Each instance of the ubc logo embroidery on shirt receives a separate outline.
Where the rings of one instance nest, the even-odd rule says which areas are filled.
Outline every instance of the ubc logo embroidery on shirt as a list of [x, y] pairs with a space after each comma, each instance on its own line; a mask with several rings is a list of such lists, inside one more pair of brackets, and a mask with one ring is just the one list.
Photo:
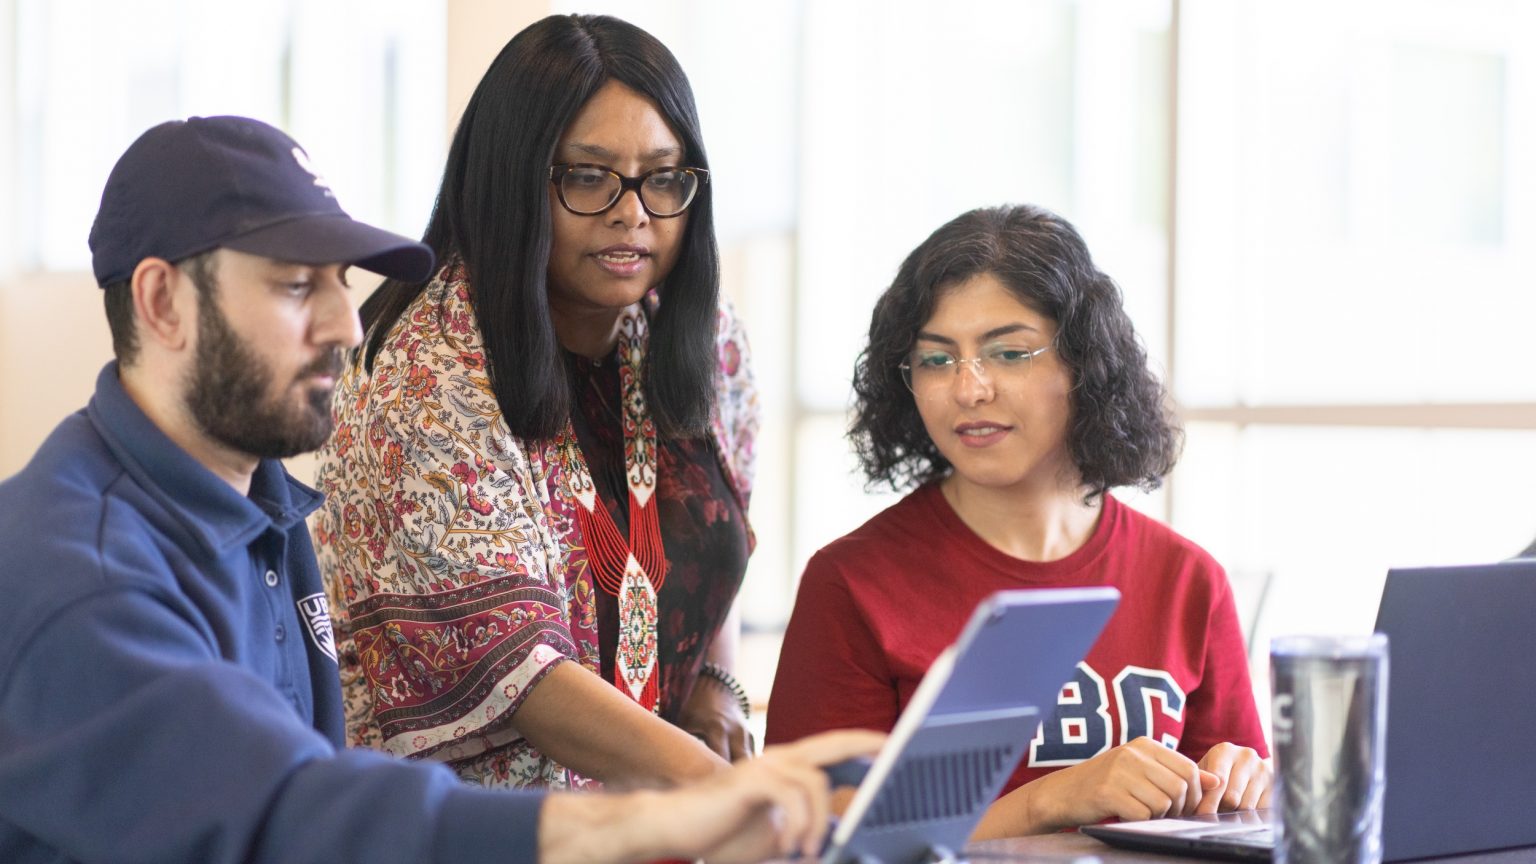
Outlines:
[[299, 599], [296, 603], [301, 617], [316, 647], [333, 661], [337, 662], [337, 656], [327, 596], [323, 593], [317, 593]]
[[1055, 709], [1045, 717], [1031, 743], [1027, 764], [1033, 767], [1074, 765], [1140, 736], [1149, 736], [1170, 749], [1177, 749], [1184, 723], [1185, 692], [1170, 672], [1128, 665], [1112, 680], [1119, 716], [1111, 718], [1108, 686], [1103, 677], [1085, 662], [1079, 662], [1073, 676], [1060, 691]]

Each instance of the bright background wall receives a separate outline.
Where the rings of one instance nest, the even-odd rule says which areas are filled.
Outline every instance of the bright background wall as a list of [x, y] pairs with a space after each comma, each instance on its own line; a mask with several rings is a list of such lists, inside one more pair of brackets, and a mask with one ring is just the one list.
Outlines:
[[851, 371], [872, 303], [906, 252], [941, 222], [974, 205], [1029, 201], [1051, 207], [1079, 225], [1104, 270], [1116, 277], [1157, 367], [1167, 375], [1190, 435], [1183, 460], [1164, 491], [1131, 499], [1211, 550], [1231, 570], [1258, 659], [1270, 632], [1368, 630], [1388, 566], [1493, 560], [1513, 554], [1536, 536], [1536, 370], [1530, 333], [1536, 300], [1536, 5], [1512, 0], [953, 0], [944, 4], [833, 0], [750, 4], [676, 0], [611, 0], [598, 6], [482, 0], [313, 0], [253, 4], [223, 0], [0, 0], [0, 477], [16, 471], [59, 417], [81, 405], [110, 349], [84, 241], [108, 168], [139, 131], [167, 117], [247, 112], [294, 133], [353, 214], [414, 236], [425, 225], [451, 124], [492, 55], [521, 27], [549, 11], [610, 11], [650, 29], [676, 52], [695, 85], [710, 151], [727, 287], [750, 326], [766, 410], [753, 515], [760, 540], [743, 598], [749, 629], [747, 681], [762, 696], [799, 569], [813, 551], [894, 499], [864, 491], [842, 437]]

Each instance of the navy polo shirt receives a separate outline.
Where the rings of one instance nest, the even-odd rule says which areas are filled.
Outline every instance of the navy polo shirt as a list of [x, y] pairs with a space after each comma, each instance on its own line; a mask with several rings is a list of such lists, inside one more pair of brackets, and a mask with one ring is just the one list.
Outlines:
[[0, 816], [0, 861], [410, 861], [534, 860], [539, 796], [469, 789], [441, 766], [400, 762], [377, 753], [343, 750], [340, 689], [329, 613], [304, 519], [322, 500], [271, 459], [261, 462], [244, 497], [163, 434], [122, 389], [114, 364], [107, 364], [88, 407], [63, 421], [22, 472], [0, 484]]

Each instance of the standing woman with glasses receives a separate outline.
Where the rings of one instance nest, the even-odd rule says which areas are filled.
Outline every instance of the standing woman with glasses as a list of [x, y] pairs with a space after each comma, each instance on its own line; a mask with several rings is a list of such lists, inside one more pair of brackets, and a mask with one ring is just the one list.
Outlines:
[[970, 211], [940, 228], [908, 257], [873, 312], [868, 342], [855, 371], [853, 444], [869, 482], [916, 490], [810, 559], [787, 630], [770, 703], [767, 738], [774, 743], [833, 728], [890, 729], [928, 667], [986, 595], [1000, 589], [1108, 585], [1121, 591], [1122, 602], [976, 833], [979, 838], [1035, 833], [1101, 821], [1253, 807], [1268, 802], [1271, 775], [1230, 588], [1221, 567], [1201, 548], [1118, 501], [1108, 490], [1126, 485], [1154, 489], [1175, 462], [1181, 437], [1113, 282], [1096, 268], [1080, 236], [1066, 220], [1037, 207], [1019, 206]]
[[607, 16], [551, 16], [517, 34], [490, 66], [467, 106], [452, 143], [439, 196], [424, 238], [444, 267], [425, 287], [388, 281], [362, 306], [366, 340], [337, 390], [337, 430], [323, 453], [318, 482], [328, 499], [314, 530], [337, 630], [351, 743], [451, 763], [467, 781], [488, 786], [584, 786], [588, 781], [652, 784], [703, 776], [750, 752], [745, 699], [730, 672], [739, 626], [731, 612], [753, 541], [746, 516], [758, 411], [742, 332], [721, 298], [706, 155], [691, 88], [672, 54], [647, 32]]

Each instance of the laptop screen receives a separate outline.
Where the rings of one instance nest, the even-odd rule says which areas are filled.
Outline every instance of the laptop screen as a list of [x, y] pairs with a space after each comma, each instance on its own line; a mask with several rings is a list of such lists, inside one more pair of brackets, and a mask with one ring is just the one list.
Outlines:
[[[1385, 861], [1398, 861], [1536, 845], [1536, 821], [1529, 813], [1536, 796], [1536, 560], [1516, 560], [1494, 564], [1390, 570], [1375, 625], [1390, 641], [1383, 845]], [[1229, 824], [1241, 822], [1226, 814], [1217, 826], [1176, 819], [1082, 828], [1083, 832], [1121, 846], [1224, 858], [1268, 857], [1268, 838], [1260, 834], [1237, 836]]]
[[914, 862], [958, 852], [1023, 755], [1039, 724], [1041, 707], [1054, 705], [1056, 695], [1093, 643], [1119, 600], [1114, 588], [1003, 590], [982, 601], [955, 642], [933, 662], [855, 794], [822, 859], [825, 864], [856, 861]]
[[1536, 844], [1536, 821], [1530, 814], [1536, 798], [1536, 560], [1523, 560], [1484, 565], [1391, 570], [1387, 576], [1376, 628], [1390, 639], [1386, 784], [1383, 824], [1384, 855], [1391, 860]]

